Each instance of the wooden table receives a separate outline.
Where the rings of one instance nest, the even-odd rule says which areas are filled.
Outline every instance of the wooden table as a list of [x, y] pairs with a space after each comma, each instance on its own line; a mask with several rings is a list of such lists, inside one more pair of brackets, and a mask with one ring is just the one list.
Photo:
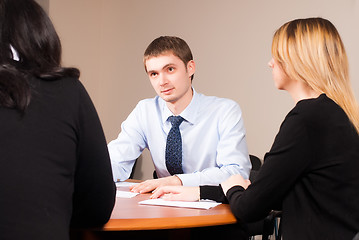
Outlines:
[[[110, 221], [100, 230], [94, 231], [86, 233], [86, 239], [119, 239], [124, 236], [138, 239], [151, 236], [155, 236], [158, 239], [190, 239], [191, 231], [194, 228], [217, 226], [235, 224], [236, 220], [231, 212], [228, 204], [222, 204], [208, 210], [159, 206], [143, 205], [138, 204], [138, 202], [148, 199], [151, 194], [140, 194], [132, 198], [117, 198], [115, 206]], [[118, 187], [117, 190], [129, 191], [129, 187]], [[158, 236], [162, 234], [162, 238]]]
[[[170, 229], [187, 228], [233, 224], [237, 222], [230, 210], [229, 205], [223, 204], [207, 210], [201, 209], [180, 208], [159, 206], [141, 205], [137, 202], [148, 199], [151, 194], [140, 194], [132, 198], [117, 198], [116, 203], [110, 220], [103, 228], [104, 231], [117, 231], [140, 230], [149, 230]], [[118, 190], [128, 190], [128, 187], [119, 187]]]

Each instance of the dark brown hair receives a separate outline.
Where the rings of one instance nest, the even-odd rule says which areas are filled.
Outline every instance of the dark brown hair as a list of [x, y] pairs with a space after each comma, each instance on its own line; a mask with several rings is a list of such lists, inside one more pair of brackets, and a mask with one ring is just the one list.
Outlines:
[[[55, 80], [66, 76], [78, 78], [80, 74], [79, 70], [75, 68], [65, 68], [61, 67], [61, 44], [58, 36], [51, 21], [43, 9], [33, 0], [0, 0], [0, 107], [13, 108], [24, 112], [30, 102], [31, 96], [31, 90], [27, 80], [32, 77], [36, 77], [45, 80]], [[14, 58], [16, 54], [18, 58]], [[15, 49], [16, 53], [11, 48]]]
[[[144, 56], [144, 64], [149, 58], [158, 56], [168, 52], [173, 54], [182, 60], [182, 61], [185, 65], [186, 66], [189, 61], [193, 60], [193, 56], [191, 51], [187, 43], [182, 39], [178, 37], [172, 36], [161, 36], [152, 41], [149, 45], [145, 51]], [[192, 80], [194, 76], [192, 74], [191, 78]]]

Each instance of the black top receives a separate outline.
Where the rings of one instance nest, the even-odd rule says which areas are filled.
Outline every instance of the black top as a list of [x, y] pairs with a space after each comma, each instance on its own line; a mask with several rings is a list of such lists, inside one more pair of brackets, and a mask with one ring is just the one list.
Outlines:
[[[301, 100], [289, 113], [282, 124], [271, 149], [264, 157], [264, 163], [257, 175], [255, 180], [245, 192], [242, 187], [236, 186], [227, 191], [227, 197], [234, 215], [239, 219], [245, 222], [249, 222], [263, 218], [271, 209], [282, 209], [282, 227], [284, 239], [352, 239], [359, 228], [359, 136], [341, 108], [324, 94], [315, 99]], [[224, 195], [221, 187], [201, 187], [201, 198], [206, 198], [224, 201]]]
[[69, 232], [70, 224], [74, 227], [87, 227], [100, 226], [107, 222], [111, 214], [115, 199], [115, 189], [107, 147], [102, 127], [95, 109], [85, 89], [77, 79], [62, 79], [55, 81], [44, 81], [33, 78], [30, 82], [33, 88], [31, 103], [23, 116], [16, 110], [0, 108], [0, 201], [0, 239], [4, 240], [13, 239], [59, 240], [69, 239]]

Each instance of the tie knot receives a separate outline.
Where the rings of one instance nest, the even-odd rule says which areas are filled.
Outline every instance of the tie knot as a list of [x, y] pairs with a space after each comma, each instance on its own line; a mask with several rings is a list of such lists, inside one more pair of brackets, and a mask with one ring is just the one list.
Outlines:
[[181, 124], [184, 119], [180, 116], [170, 116], [168, 119], [171, 123], [173, 127], [177, 127]]

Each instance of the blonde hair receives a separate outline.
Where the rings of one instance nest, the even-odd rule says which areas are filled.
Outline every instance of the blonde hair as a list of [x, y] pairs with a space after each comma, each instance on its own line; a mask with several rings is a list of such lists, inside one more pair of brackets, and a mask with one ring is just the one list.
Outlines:
[[289, 22], [280, 27], [274, 34], [272, 45], [272, 56], [280, 65], [289, 77], [305, 83], [318, 93], [324, 93], [335, 102], [343, 109], [359, 135], [359, 107], [352, 90], [349, 77], [349, 69], [347, 57], [343, 43], [337, 30], [331, 22], [322, 18], [309, 18], [305, 19], [297, 19]]

